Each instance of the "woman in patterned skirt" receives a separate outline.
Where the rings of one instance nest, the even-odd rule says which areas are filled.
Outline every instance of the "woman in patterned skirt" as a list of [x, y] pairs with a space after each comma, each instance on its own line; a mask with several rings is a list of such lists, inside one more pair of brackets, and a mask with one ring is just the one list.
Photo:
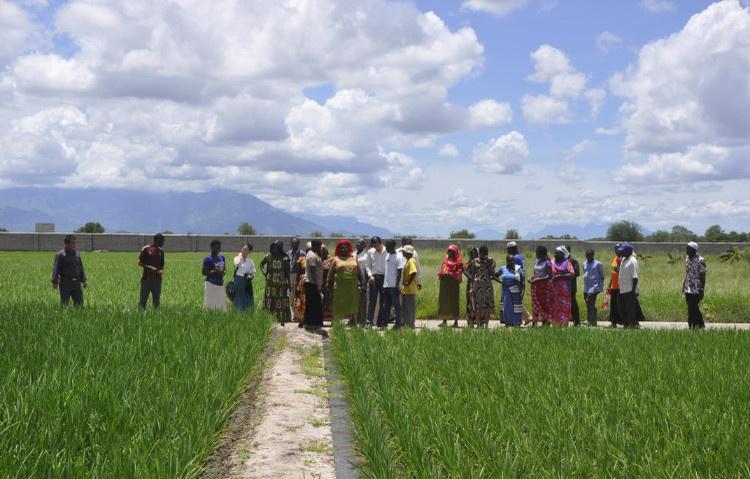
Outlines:
[[516, 265], [515, 260], [515, 255], [509, 253], [506, 257], [506, 265], [498, 270], [498, 275], [502, 284], [502, 304], [504, 320], [506, 327], [521, 326], [524, 309], [523, 304], [524, 278], [524, 272], [520, 265]]
[[575, 272], [572, 263], [567, 259], [568, 255], [568, 251], [563, 245], [555, 249], [554, 261], [552, 263], [552, 269], [551, 294], [552, 300], [551, 315], [550, 319], [552, 323], [562, 326], [567, 326], [571, 317], [572, 298], [571, 294], [571, 283], [570, 279], [575, 277]]
[[266, 279], [265, 291], [263, 304], [263, 308], [274, 315], [279, 323], [283, 325], [291, 320], [291, 314], [289, 300], [289, 293], [291, 289], [290, 278], [290, 264], [281, 241], [277, 240], [272, 243], [270, 249], [270, 253], [263, 258], [260, 264], [260, 269]]
[[349, 325], [353, 325], [359, 309], [359, 286], [362, 274], [357, 259], [353, 254], [353, 245], [347, 240], [341, 240], [336, 246], [335, 255], [332, 259], [326, 282], [328, 290], [333, 292], [333, 320], [350, 319]]
[[475, 247], [469, 251], [469, 258], [464, 267], [464, 274], [467, 278], [466, 299], [466, 305], [467, 325], [469, 328], [473, 328], [476, 322], [476, 314], [474, 310], [474, 304], [472, 287], [470, 278], [467, 272], [473, 260], [479, 256], [478, 249]]
[[551, 262], [548, 256], [548, 251], [545, 246], [541, 245], [536, 248], [536, 261], [534, 265], [533, 275], [529, 280], [531, 287], [532, 313], [532, 322], [535, 327], [539, 321], [544, 325], [549, 324], [551, 307], [551, 288], [552, 266]]
[[478, 327], [487, 326], [490, 318], [495, 311], [493, 280], [495, 278], [496, 264], [493, 258], [488, 256], [488, 249], [486, 245], [482, 245], [478, 251], [478, 257], [472, 260], [468, 269], [468, 274], [470, 281], [473, 297], [475, 316]]

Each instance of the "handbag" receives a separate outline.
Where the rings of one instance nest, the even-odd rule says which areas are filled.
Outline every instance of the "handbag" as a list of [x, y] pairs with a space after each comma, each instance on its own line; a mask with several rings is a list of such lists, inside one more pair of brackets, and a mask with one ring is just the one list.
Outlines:
[[233, 302], [236, 295], [237, 289], [236, 284], [234, 278], [236, 277], [236, 273], [239, 266], [236, 266], [233, 273], [232, 278], [225, 286], [225, 292], [227, 297]]

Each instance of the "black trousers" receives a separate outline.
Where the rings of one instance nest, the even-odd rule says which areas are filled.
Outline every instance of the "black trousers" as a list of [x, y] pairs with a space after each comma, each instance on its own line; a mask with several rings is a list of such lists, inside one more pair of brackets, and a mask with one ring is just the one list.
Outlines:
[[83, 293], [80, 280], [75, 279], [61, 278], [59, 288], [61, 303], [64, 306], [69, 305], [71, 297], [75, 306], [83, 306]]
[[635, 292], [630, 292], [628, 293], [620, 293], [618, 300], [618, 305], [620, 310], [620, 314], [625, 328], [635, 328], [639, 326], [639, 320], [643, 320], [643, 314]]
[[367, 320], [367, 324], [373, 325], [375, 321], [375, 313], [376, 305], [378, 308], [378, 314], [377, 318], [379, 319], [384, 309], [384, 298], [383, 291], [384, 275], [377, 274], [373, 276], [375, 280], [375, 284], [371, 284], [369, 290], [369, 300]]
[[697, 294], [685, 294], [688, 310], [688, 324], [691, 329], [700, 329], [705, 328], [704, 319], [700, 307], [701, 297]]
[[587, 321], [589, 325], [594, 326], [597, 324], [597, 313], [596, 304], [598, 293], [591, 293], [593, 294], [584, 293], [584, 297], [586, 305], [587, 313]]
[[623, 324], [621, 314], [620, 316], [619, 301], [619, 290], [610, 290], [609, 320], [610, 320], [612, 326], [616, 326], [618, 324]]
[[159, 279], [141, 279], [140, 302], [140, 306], [143, 310], [146, 308], [149, 296], [151, 294], [153, 307], [157, 309], [160, 304], [160, 298], [162, 281]]
[[577, 326], [580, 325], [580, 313], [579, 306], [577, 300], [577, 290], [573, 289], [571, 292], [571, 320], [573, 324]]
[[312, 283], [304, 283], [305, 297], [305, 305], [304, 326], [323, 326], [323, 312], [321, 296], [316, 284]]

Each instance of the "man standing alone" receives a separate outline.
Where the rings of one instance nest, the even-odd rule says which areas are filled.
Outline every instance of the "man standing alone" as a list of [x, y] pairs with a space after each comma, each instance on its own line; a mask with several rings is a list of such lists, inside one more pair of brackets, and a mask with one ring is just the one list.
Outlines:
[[143, 270], [141, 281], [140, 300], [140, 307], [145, 310], [148, 300], [150, 294], [152, 298], [152, 304], [154, 308], [158, 308], [160, 304], [160, 297], [162, 282], [162, 277], [165, 263], [163, 247], [165, 239], [161, 233], [154, 235], [152, 244], [143, 247], [139, 256], [139, 265]]
[[704, 258], [698, 254], [699, 245], [692, 241], [687, 244], [686, 251], [687, 256], [685, 262], [686, 270], [686, 274], [683, 286], [683, 292], [685, 296], [688, 308], [688, 323], [690, 329], [701, 329], [705, 328], [703, 316], [700, 310], [700, 303], [703, 299], [706, 280], [707, 267]]
[[87, 288], [87, 279], [80, 255], [76, 248], [76, 237], [73, 235], [67, 235], [64, 239], [64, 248], [59, 251], [55, 256], [52, 271], [51, 279], [53, 288], [59, 289], [62, 306], [67, 305], [72, 297], [75, 306], [83, 306], [83, 293], [81, 288]]

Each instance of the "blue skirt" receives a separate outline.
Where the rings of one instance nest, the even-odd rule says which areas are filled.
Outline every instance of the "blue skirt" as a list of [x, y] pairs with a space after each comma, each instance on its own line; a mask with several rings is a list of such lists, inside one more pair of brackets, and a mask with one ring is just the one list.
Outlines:
[[520, 292], [520, 288], [517, 284], [513, 285], [509, 285], [503, 284], [503, 312], [504, 320], [506, 325], [518, 326], [522, 324], [522, 319], [523, 307], [522, 298]]
[[[236, 287], [236, 293], [233, 302], [234, 310], [243, 311], [254, 308], [254, 297], [252, 289], [252, 280], [247, 279], [243, 276], [235, 276], [234, 279]], [[250, 292], [247, 291], [248, 288]], [[249, 289], [248, 285], [249, 282]]]

